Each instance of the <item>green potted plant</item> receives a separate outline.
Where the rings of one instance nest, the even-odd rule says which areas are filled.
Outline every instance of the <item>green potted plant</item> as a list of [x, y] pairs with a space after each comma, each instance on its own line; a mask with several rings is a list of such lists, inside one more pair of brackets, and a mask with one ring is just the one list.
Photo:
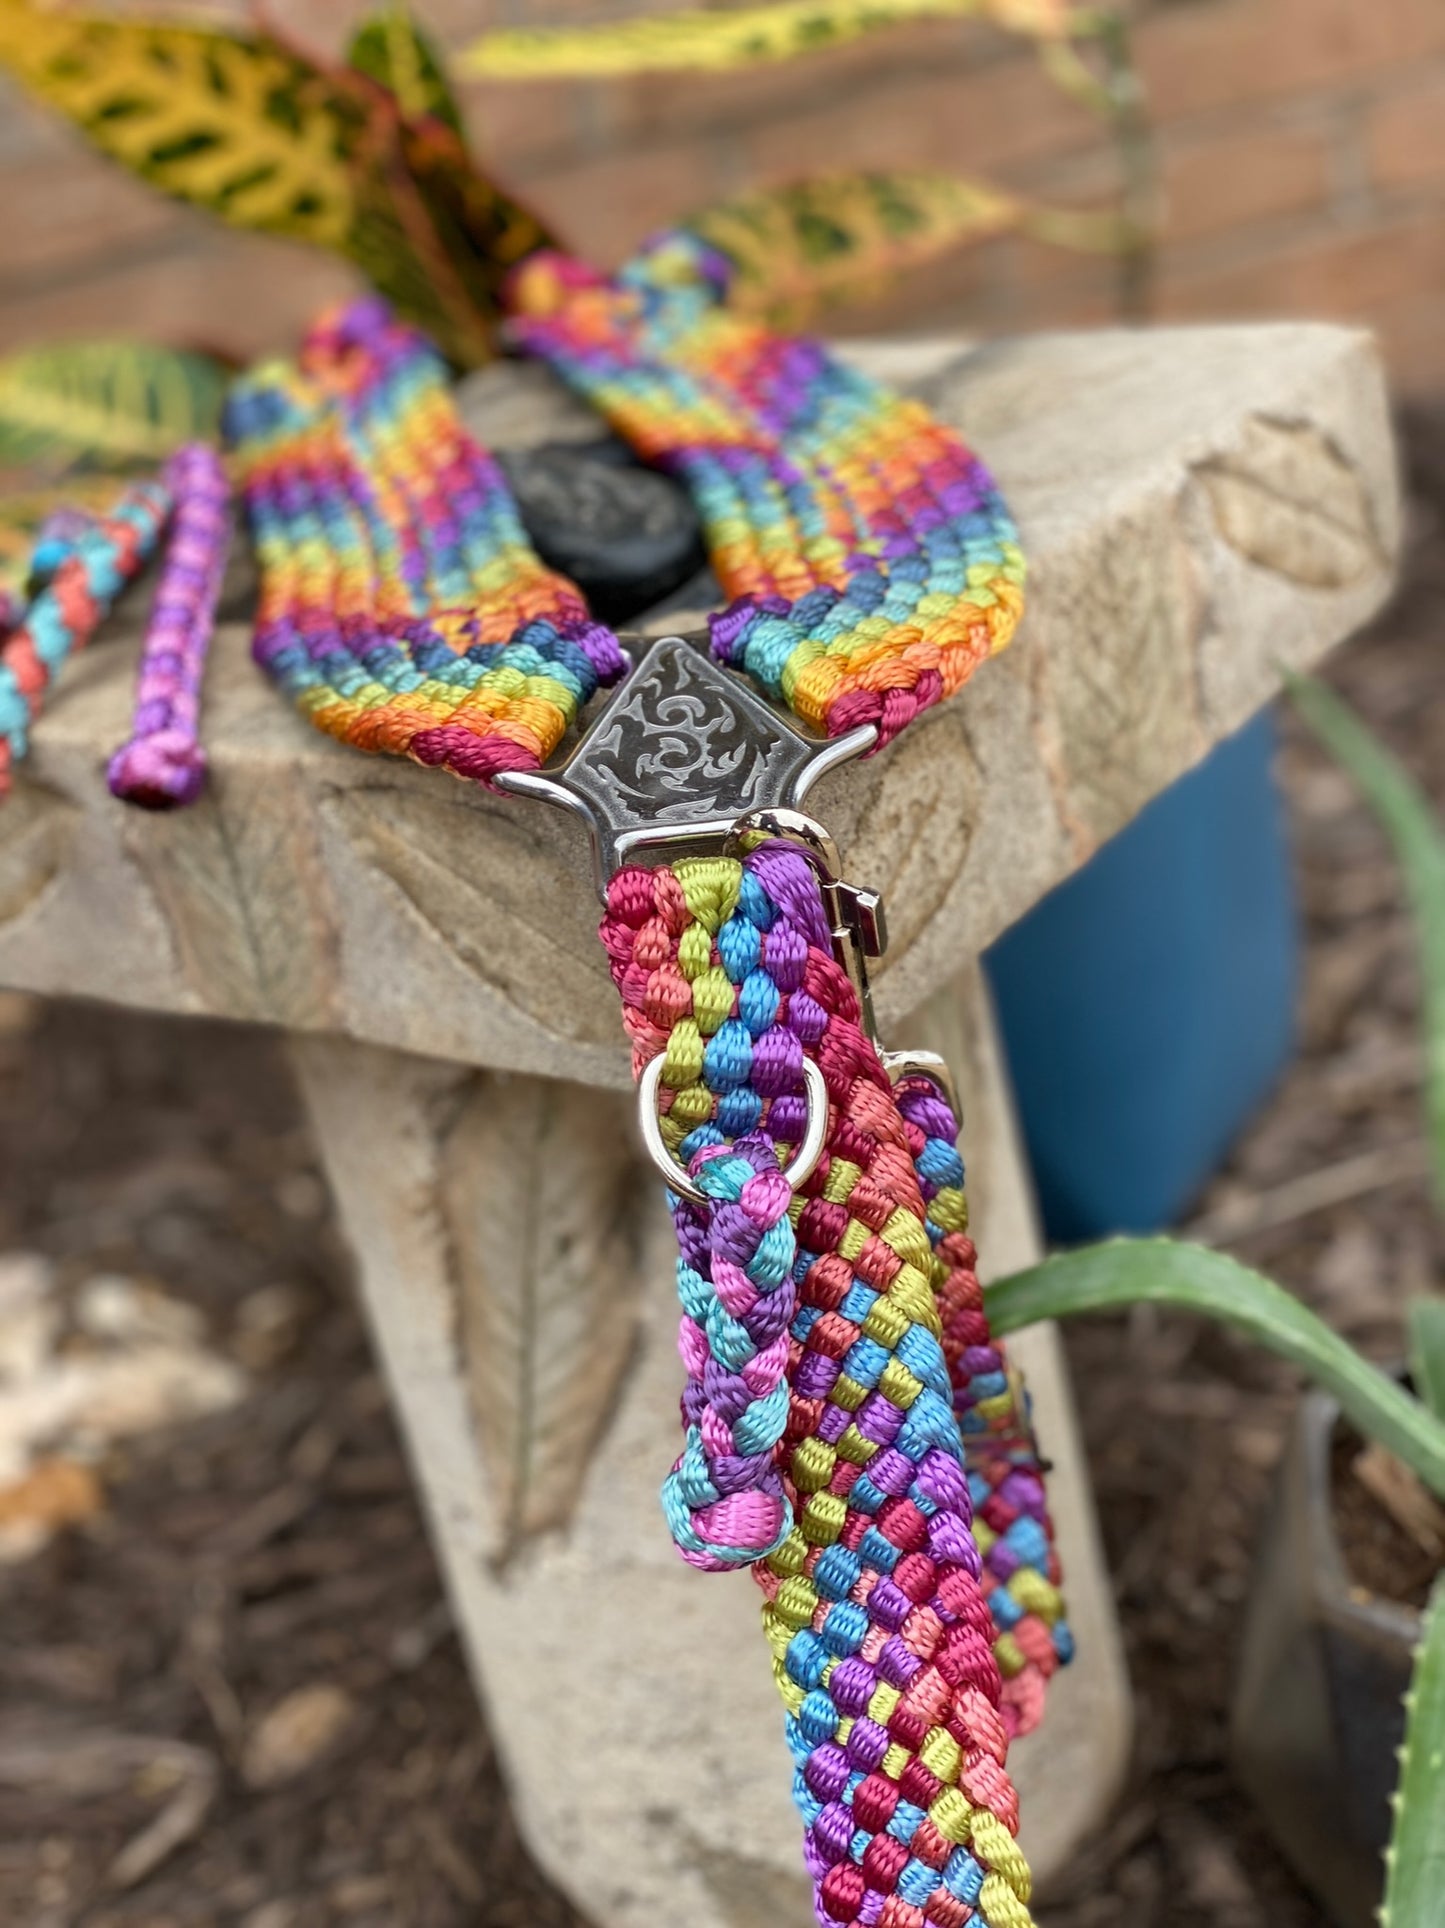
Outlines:
[[[1445, 1917], [1445, 1576], [1430, 1537], [1445, 1518], [1445, 1298], [1422, 1298], [1410, 1307], [1409, 1374], [1381, 1373], [1282, 1288], [1217, 1251], [1168, 1239], [1118, 1240], [1060, 1255], [988, 1290], [994, 1331], [1138, 1304], [1170, 1305], [1219, 1319], [1298, 1366], [1315, 1382], [1296, 1417], [1257, 1561], [1234, 1711], [1234, 1750], [1239, 1773], [1285, 1852], [1341, 1928], [1366, 1928], [1377, 1913], [1385, 1928], [1436, 1928]], [[1388, 832], [1405, 875], [1419, 937], [1425, 995], [1426, 1093], [1437, 1192], [1445, 1200], [1445, 836], [1420, 788], [1325, 685], [1296, 677], [1290, 686], [1306, 719], [1358, 783]], [[1414, 1527], [1419, 1559], [1366, 1565], [1361, 1546], [1402, 1531], [1401, 1520]]]
[[[1256, 1567], [1234, 1711], [1234, 1750], [1238, 1772], [1285, 1850], [1342, 1928], [1369, 1928], [1380, 1896], [1380, 1854], [1388, 1844], [1397, 1758], [1405, 1727], [1404, 1703], [1433, 1575], [1445, 1560], [1445, 1509], [1410, 1466], [1347, 1422], [1336, 1400], [1318, 1389], [1301, 1402], [1280, 1471]], [[1395, 842], [1409, 885], [1420, 934], [1432, 1078], [1428, 1081], [1437, 1191], [1445, 1198], [1445, 1111], [1439, 1060], [1445, 985], [1445, 841], [1424, 796], [1343, 705], [1319, 685], [1302, 684], [1297, 699], [1316, 732], [1355, 778]], [[1417, 1396], [1439, 1419], [1445, 1419], [1445, 1301], [1422, 1297], [1409, 1306], [1408, 1378]]]
[[[1233, 1753], [1237, 1772], [1286, 1855], [1340, 1928], [1370, 1928], [1377, 1911], [1414, 1653], [1421, 1644], [1428, 1581], [1422, 1574], [1422, 1554], [1396, 1516], [1412, 1509], [1424, 1524], [1445, 1516], [1398, 1459], [1377, 1443], [1364, 1448], [1333, 1397], [1316, 1390], [1300, 1402], [1258, 1552], [1233, 1711]], [[1438, 1302], [1426, 1301], [1415, 1309], [1435, 1316], [1436, 1368], [1442, 1363]], [[1415, 1384], [1430, 1383], [1421, 1367], [1414, 1368]], [[1359, 1477], [1357, 1465], [1379, 1470]]]

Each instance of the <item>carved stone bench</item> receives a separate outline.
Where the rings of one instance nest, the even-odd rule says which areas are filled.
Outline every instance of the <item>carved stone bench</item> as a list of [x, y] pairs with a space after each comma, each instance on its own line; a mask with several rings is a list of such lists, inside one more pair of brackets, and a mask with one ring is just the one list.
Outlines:
[[[198, 807], [164, 818], [123, 809], [105, 793], [104, 756], [125, 736], [135, 649], [105, 639], [68, 669], [0, 824], [0, 985], [278, 1025], [289, 1033], [472, 1661], [531, 1847], [580, 1907], [606, 1928], [800, 1928], [810, 1916], [777, 1706], [749, 1582], [696, 1575], [672, 1553], [655, 1496], [677, 1438], [671, 1239], [656, 1179], [638, 1150], [617, 1002], [593, 934], [598, 912], [581, 832], [560, 815], [339, 747], [306, 729], [262, 682], [246, 655], [249, 564], [236, 562], [206, 697], [212, 785]], [[1380, 371], [1367, 339], [1335, 328], [1285, 326], [1045, 337], [968, 352], [956, 342], [868, 344], [850, 350], [963, 427], [1001, 476], [1031, 558], [1029, 611], [1018, 643], [885, 755], [826, 777], [810, 805], [838, 834], [851, 876], [888, 893], [894, 941], [874, 980], [887, 1040], [945, 1049], [961, 1074], [971, 1200], [986, 1270], [997, 1276], [1037, 1256], [1036, 1234], [977, 957], [984, 946], [1275, 692], [1280, 664], [1311, 664], [1373, 611], [1386, 591], [1399, 530], [1391, 437]], [[1044, 1729], [1016, 1748], [1027, 1844], [1044, 1883], [1111, 1800], [1129, 1749], [1128, 1693], [1056, 1336], [1040, 1329], [1016, 1345], [1035, 1394], [1080, 1658], [1054, 1685]], [[471, 380], [468, 419], [496, 447], [596, 438], [597, 424], [537, 371], [502, 367]], [[111, 627], [135, 640], [143, 596]]]

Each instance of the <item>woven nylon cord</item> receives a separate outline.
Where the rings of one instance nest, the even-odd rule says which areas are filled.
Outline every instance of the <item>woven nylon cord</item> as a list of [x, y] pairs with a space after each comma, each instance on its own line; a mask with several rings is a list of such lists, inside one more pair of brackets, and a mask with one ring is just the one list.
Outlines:
[[[663, 1135], [707, 1193], [706, 1206], [675, 1200], [684, 1364], [684, 1447], [663, 1498], [682, 1555], [704, 1569], [750, 1564], [761, 1584], [821, 1921], [1019, 1928], [1030, 1919], [1006, 1742], [1036, 1720], [1044, 1681], [1068, 1650], [1036, 1459], [1017, 1392], [986, 1330], [947, 1105], [926, 1082], [892, 1091], [829, 941], [815, 874], [800, 854], [769, 844], [742, 863], [702, 858], [613, 878], [602, 930], [638, 1067], [662, 1053]], [[530, 261], [516, 281], [517, 336], [592, 399], [644, 457], [679, 472], [692, 490], [730, 606], [712, 622], [713, 650], [829, 734], [872, 721], [885, 739], [1005, 642], [1018, 615], [1021, 566], [1008, 514], [975, 457], [921, 409], [844, 370], [816, 344], [782, 342], [718, 307], [726, 267], [689, 237], [671, 237], [609, 284], [553, 256]], [[498, 467], [461, 429], [435, 352], [370, 300], [313, 329], [296, 366], [268, 365], [239, 384], [228, 416], [262, 571], [255, 653], [315, 724], [360, 747], [403, 753], [483, 781], [545, 761], [596, 689], [624, 671], [618, 642], [529, 548]], [[802, 1139], [804, 1053], [822, 1068], [830, 1099], [825, 1159], [795, 1199], [778, 1156]]]

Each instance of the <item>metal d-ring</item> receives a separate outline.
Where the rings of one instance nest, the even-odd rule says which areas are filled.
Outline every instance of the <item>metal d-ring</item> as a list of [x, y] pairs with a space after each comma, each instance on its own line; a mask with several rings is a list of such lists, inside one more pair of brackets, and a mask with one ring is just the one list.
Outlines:
[[[713, 1202], [668, 1149], [662, 1137], [657, 1101], [665, 1059], [661, 1053], [648, 1062], [639, 1080], [639, 1104], [641, 1128], [646, 1151], [672, 1190], [696, 1204], [706, 1205]], [[802, 1064], [807, 1101], [807, 1121], [802, 1143], [782, 1174], [795, 1193], [813, 1173], [822, 1155], [826, 1141], [828, 1122], [828, 1098], [826, 1082], [819, 1065], [805, 1057]]]

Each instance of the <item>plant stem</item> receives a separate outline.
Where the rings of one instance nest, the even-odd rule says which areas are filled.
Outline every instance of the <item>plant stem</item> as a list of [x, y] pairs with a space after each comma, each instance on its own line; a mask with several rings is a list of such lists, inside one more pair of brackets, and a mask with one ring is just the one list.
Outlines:
[[[1075, 40], [1050, 43], [1043, 48], [1044, 65], [1059, 86], [1110, 124], [1118, 155], [1122, 187], [1119, 303], [1121, 314], [1129, 321], [1145, 320], [1150, 310], [1159, 221], [1158, 175], [1155, 142], [1145, 94], [1133, 58], [1130, 26], [1124, 14], [1113, 7], [1082, 16], [1075, 25]], [[1079, 54], [1079, 39], [1098, 47], [1101, 74]]]

